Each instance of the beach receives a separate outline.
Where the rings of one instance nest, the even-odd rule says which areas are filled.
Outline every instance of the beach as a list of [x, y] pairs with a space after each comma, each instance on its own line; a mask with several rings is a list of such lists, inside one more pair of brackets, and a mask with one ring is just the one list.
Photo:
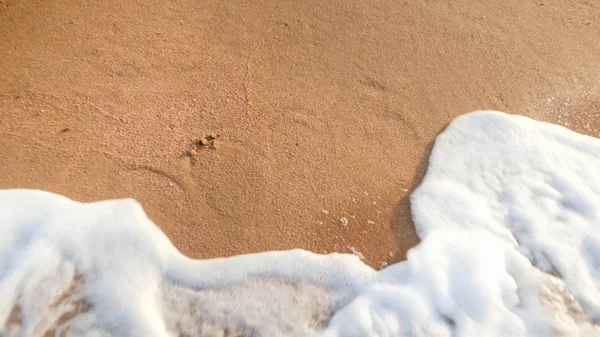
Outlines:
[[592, 1], [551, 2], [547, 1], [268, 1], [250, 2], [154, 1], [100, 2], [0, 0], [0, 299], [0, 337], [27, 336], [231, 336], [365, 337], [427, 336], [434, 337], [511, 336], [600, 337], [600, 75], [600, 4]]
[[214, 258], [248, 253], [299, 248], [318, 253], [360, 253], [371, 267], [403, 260], [408, 249], [419, 243], [410, 214], [408, 195], [421, 182], [435, 137], [454, 117], [479, 108], [501, 110], [559, 124], [588, 135], [599, 136], [600, 116], [599, 90], [600, 6], [592, 1], [555, 2], [518, 0], [495, 3], [464, 1], [304, 1], [216, 2], [135, 0], [124, 2], [26, 1], [6, 0], [0, 11], [0, 188], [34, 188], [58, 193], [82, 202], [126, 197], [135, 199], [182, 253], [193, 258]]

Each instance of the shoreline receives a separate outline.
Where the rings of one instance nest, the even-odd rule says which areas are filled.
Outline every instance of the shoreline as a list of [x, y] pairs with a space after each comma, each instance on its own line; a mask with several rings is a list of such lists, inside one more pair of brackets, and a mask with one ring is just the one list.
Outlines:
[[[478, 109], [497, 109], [563, 125], [597, 137], [600, 121], [599, 77], [588, 70], [598, 68], [600, 26], [593, 22], [600, 9], [582, 2], [544, 5], [511, 0], [500, 6], [462, 1], [453, 4], [336, 2], [295, 4], [267, 2], [246, 7], [222, 2], [206, 6], [190, 0], [175, 6], [165, 2], [139, 1], [80, 5], [56, 1], [23, 3], [7, 0], [7, 8], [0, 8], [0, 96], [0, 188], [26, 187], [48, 190], [82, 202], [133, 196], [183, 253], [197, 259], [300, 247], [317, 253], [359, 251], [371, 267], [404, 259], [406, 251], [417, 243], [407, 197], [425, 172], [429, 150], [435, 137], [454, 116]], [[192, 158], [184, 156], [193, 142], [217, 133], [216, 149], [202, 149]]]

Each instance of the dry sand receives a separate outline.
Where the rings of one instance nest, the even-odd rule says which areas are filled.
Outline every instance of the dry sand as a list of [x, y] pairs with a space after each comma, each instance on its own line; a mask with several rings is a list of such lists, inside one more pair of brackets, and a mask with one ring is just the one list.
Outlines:
[[[600, 3], [596, 1], [350, 1], [139, 1], [5, 0], [0, 5], [0, 188], [36, 188], [56, 192], [83, 201], [122, 197], [135, 197], [181, 251], [192, 257], [204, 258], [270, 250], [301, 248], [317, 252], [349, 252], [349, 246], [362, 253], [370, 265], [404, 258], [406, 250], [417, 243], [407, 197], [422, 178], [433, 139], [453, 117], [475, 109], [497, 109], [563, 124], [590, 135], [600, 135]], [[217, 133], [219, 138], [205, 145], [193, 146], [193, 142]]]

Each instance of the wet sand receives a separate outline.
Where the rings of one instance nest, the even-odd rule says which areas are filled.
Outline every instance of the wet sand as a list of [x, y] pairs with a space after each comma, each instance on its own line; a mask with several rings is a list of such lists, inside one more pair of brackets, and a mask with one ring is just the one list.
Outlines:
[[[359, 251], [371, 266], [403, 259], [407, 250], [418, 242], [410, 216], [408, 194], [422, 179], [434, 138], [454, 116], [478, 109], [498, 109], [560, 124], [590, 135], [600, 136], [600, 4], [592, 1], [551, 2], [513, 0], [495, 3], [467, 1], [282, 1], [240, 2], [164, 1], [144, 0], [95, 2], [6, 0], [0, 7], [0, 188], [39, 188], [82, 201], [133, 196], [183, 253], [198, 259], [270, 250], [301, 248], [321, 253]], [[218, 139], [199, 145], [193, 145], [212, 135]]]

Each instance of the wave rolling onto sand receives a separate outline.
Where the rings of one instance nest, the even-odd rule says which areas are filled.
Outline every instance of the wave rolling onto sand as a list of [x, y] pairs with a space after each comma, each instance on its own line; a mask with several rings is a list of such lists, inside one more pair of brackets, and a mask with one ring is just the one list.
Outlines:
[[[0, 336], [589, 336], [598, 336], [598, 140], [584, 135], [600, 137], [600, 4], [596, 1], [379, 1], [360, 0], [252, 1], [140, 0], [116, 1], [0, 0]], [[500, 110], [526, 118], [486, 111], [460, 116], [476, 109]]]
[[595, 324], [600, 318], [600, 226], [600, 187], [596, 179], [600, 174], [600, 141], [558, 126], [492, 111], [481, 111], [458, 117], [436, 140], [425, 179], [411, 196], [414, 221], [422, 243], [409, 251], [407, 260], [377, 271], [364, 264], [357, 256], [342, 254], [319, 255], [300, 250], [260, 253], [219, 259], [193, 260], [181, 254], [134, 200], [114, 200], [83, 204], [52, 193], [32, 190], [5, 190], [0, 193], [0, 216], [4, 235], [0, 241], [0, 295], [0, 325], [3, 336], [140, 336], [586, 336], [600, 336], [600, 328]]

